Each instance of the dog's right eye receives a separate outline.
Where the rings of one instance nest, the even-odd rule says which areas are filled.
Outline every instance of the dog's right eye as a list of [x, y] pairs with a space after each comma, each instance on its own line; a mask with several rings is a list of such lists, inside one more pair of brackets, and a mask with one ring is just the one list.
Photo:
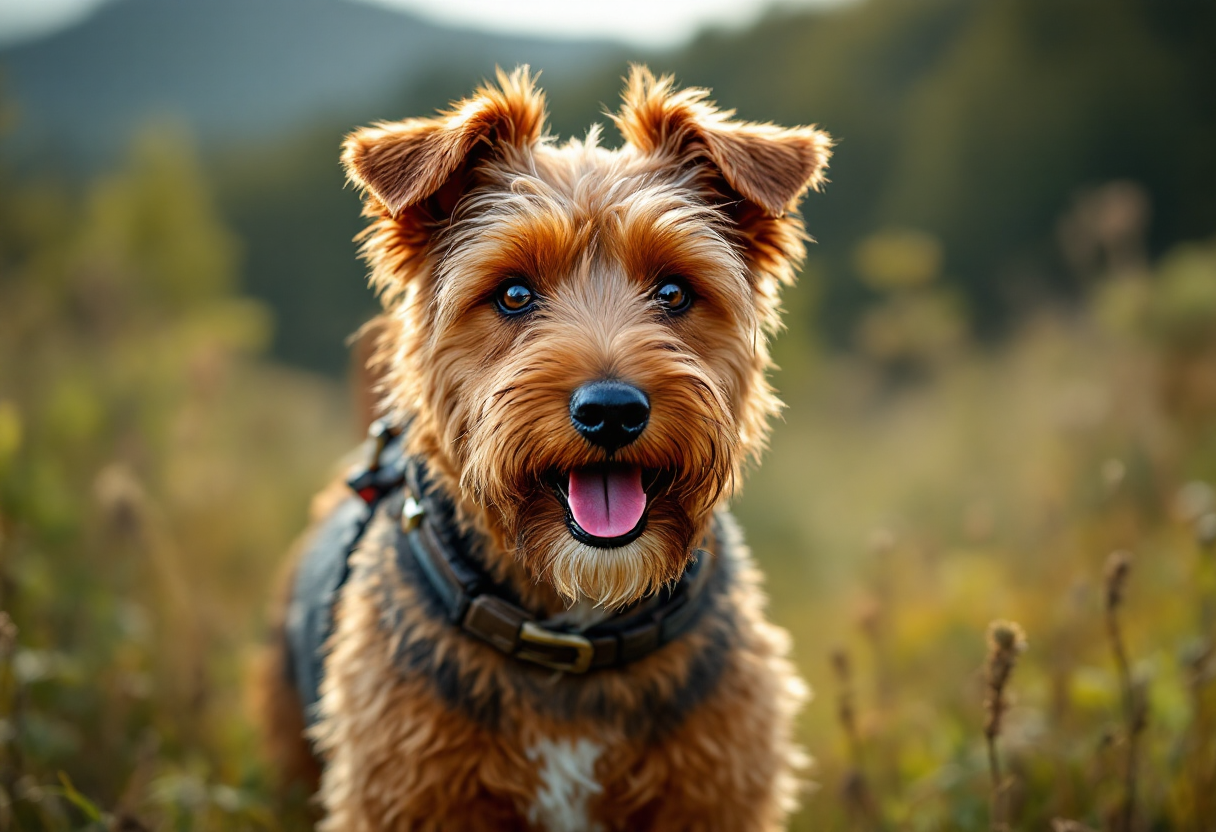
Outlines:
[[678, 315], [687, 310], [692, 302], [692, 292], [683, 278], [675, 276], [664, 279], [653, 295], [660, 306], [670, 315]]
[[521, 278], [512, 278], [503, 282], [498, 288], [495, 296], [496, 304], [500, 312], [509, 316], [518, 315], [529, 311], [535, 306], [535, 296], [527, 281]]

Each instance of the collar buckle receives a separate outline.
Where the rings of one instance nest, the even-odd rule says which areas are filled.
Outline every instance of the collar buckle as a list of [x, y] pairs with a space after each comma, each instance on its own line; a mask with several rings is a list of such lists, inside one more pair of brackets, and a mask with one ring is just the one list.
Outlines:
[[[582, 674], [589, 669], [594, 656], [594, 647], [591, 641], [583, 635], [572, 633], [565, 633], [549, 630], [531, 621], [524, 621], [517, 636], [522, 646], [515, 655], [522, 659], [559, 671]], [[570, 661], [561, 661], [555, 657], [552, 648], [574, 651], [574, 658]], [[535, 650], [527, 648], [528, 644], [550, 649]]]

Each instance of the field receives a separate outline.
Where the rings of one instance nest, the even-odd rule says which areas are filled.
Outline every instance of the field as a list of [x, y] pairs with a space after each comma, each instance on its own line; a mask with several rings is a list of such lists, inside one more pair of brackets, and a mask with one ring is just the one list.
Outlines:
[[[934, 240], [888, 229], [858, 247], [859, 269], [879, 296], [848, 349], [828, 349], [808, 326], [824, 266], [813, 258], [786, 302], [793, 325], [777, 342], [777, 384], [788, 406], [769, 451], [735, 506], [767, 576], [774, 618], [792, 632], [796, 663], [817, 694], [800, 719], [800, 740], [813, 759], [797, 829], [1023, 830], [1202, 830], [1216, 812], [1216, 242], [1178, 245], [1154, 262], [1105, 238], [1084, 239], [1098, 262], [1073, 302], [1041, 306], [1000, 338], [977, 341], [941, 275]], [[283, 553], [338, 456], [356, 442], [345, 385], [266, 358], [271, 315], [237, 290], [238, 241], [218, 217], [196, 162], [173, 135], [149, 134], [122, 167], [77, 191], [0, 174], [0, 660], [0, 830], [123, 829], [300, 829], [300, 810], [276, 803], [245, 704], [243, 679], [262, 636], [265, 601]], [[987, 630], [994, 619], [1018, 622], [1027, 644], [1006, 629], [1006, 646], [989, 648]], [[1009, 705], [990, 746], [985, 739], [986, 710]], [[1012, 672], [995, 694], [988, 682], [1013, 661]]]

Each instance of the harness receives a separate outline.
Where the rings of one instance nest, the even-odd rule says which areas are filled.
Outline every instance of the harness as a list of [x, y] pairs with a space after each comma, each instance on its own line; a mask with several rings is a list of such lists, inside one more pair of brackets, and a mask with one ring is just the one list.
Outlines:
[[[324, 519], [309, 542], [298, 565], [285, 622], [289, 671], [309, 723], [315, 721], [327, 641], [333, 630], [333, 608], [349, 575], [349, 560], [378, 509], [399, 512], [395, 544], [399, 573], [423, 575], [426, 586], [421, 588], [439, 601], [448, 623], [513, 658], [561, 672], [578, 674], [625, 665], [649, 655], [683, 635], [697, 619], [714, 558], [707, 549], [698, 549], [678, 582], [581, 632], [555, 621], [542, 621], [518, 603], [510, 589], [496, 583], [477, 561], [476, 542], [458, 532], [450, 500], [431, 485], [421, 462], [404, 454], [405, 431], [382, 419], [370, 426], [367, 459], [346, 480], [353, 493]], [[711, 539], [720, 539], [716, 518]]]

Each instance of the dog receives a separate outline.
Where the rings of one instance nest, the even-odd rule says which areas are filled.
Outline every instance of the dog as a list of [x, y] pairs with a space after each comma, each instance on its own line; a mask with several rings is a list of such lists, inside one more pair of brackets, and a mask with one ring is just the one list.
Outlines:
[[805, 690], [789, 662], [787, 634], [766, 620], [758, 575], [725, 504], [764, 445], [779, 403], [767, 380], [769, 339], [779, 326], [779, 291], [793, 281], [808, 238], [794, 208], [807, 190], [822, 186], [832, 141], [821, 129], [743, 122], [716, 108], [707, 94], [633, 67], [613, 119], [625, 142], [618, 151], [601, 147], [599, 127], [560, 146], [547, 134], [544, 96], [526, 66], [498, 77], [436, 117], [375, 124], [346, 138], [341, 163], [364, 197], [362, 251], [384, 312], [368, 326], [381, 415], [360, 464], [319, 498], [278, 607], [274, 653], [261, 682], [264, 723], [280, 770], [315, 779], [321, 830], [730, 830], [780, 829], [796, 801], [800, 754], [791, 733]]

